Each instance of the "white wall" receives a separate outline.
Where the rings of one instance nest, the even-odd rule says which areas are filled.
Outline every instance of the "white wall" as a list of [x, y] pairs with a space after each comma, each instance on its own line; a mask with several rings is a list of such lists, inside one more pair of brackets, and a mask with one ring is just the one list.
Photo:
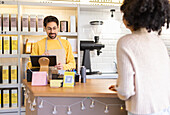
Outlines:
[[[79, 34], [80, 40], [94, 40], [91, 28], [93, 26], [90, 26], [89, 22], [95, 20], [101, 20], [104, 22], [103, 26], [103, 30], [100, 37], [100, 43], [104, 44], [105, 46], [106, 47], [102, 49], [102, 53], [98, 56], [97, 55], [97, 51], [92, 51], [90, 52], [91, 58], [92, 71], [110, 72], [114, 72], [116, 71], [114, 63], [113, 63], [116, 59], [116, 46], [118, 39], [126, 34], [130, 33], [131, 32], [127, 29], [125, 27], [122, 21], [122, 14], [118, 9], [120, 8], [116, 8], [116, 12], [114, 12], [114, 16], [112, 19], [111, 16], [110, 9], [104, 9], [96, 10], [90, 9], [92, 10], [81, 9], [80, 14], [80, 21], [79, 30], [80, 28]], [[163, 39], [169, 50], [169, 55], [170, 53], [170, 29], [169, 31], [165, 31], [164, 28], [162, 34], [160, 37], [165, 39]], [[81, 51], [81, 63], [82, 61], [83, 51]]]

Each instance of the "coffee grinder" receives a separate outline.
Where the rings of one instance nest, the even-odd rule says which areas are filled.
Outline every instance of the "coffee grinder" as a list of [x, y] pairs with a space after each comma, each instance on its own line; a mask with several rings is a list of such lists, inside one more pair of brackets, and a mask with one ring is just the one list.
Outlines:
[[103, 25], [103, 21], [91, 21], [90, 24], [92, 27], [92, 32], [94, 36], [94, 41], [80, 41], [80, 50], [83, 51], [84, 51], [83, 58], [82, 66], [85, 66], [87, 71], [88, 70], [90, 71], [85, 73], [88, 75], [96, 74], [100, 74], [100, 72], [98, 71], [92, 71], [91, 66], [90, 55], [90, 51], [92, 51], [96, 49], [97, 51], [97, 55], [99, 56], [101, 52], [101, 49], [105, 47], [105, 45], [99, 43], [99, 36], [101, 32], [102, 28], [101, 29], [101, 25]]

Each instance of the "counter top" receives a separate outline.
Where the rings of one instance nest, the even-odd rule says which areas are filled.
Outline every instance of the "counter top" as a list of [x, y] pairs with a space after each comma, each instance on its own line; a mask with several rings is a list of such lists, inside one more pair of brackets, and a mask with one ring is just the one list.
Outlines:
[[74, 87], [70, 88], [63, 87], [57, 88], [51, 88], [49, 85], [49, 84], [46, 86], [33, 86], [32, 87], [31, 82], [27, 82], [24, 78], [23, 83], [29, 90], [34, 96], [49, 97], [108, 97], [112, 98], [117, 97], [117, 93], [108, 89], [108, 88], [110, 85], [114, 85], [116, 84], [116, 80], [112, 79], [87, 79], [86, 83], [76, 83], [76, 85]]
[[104, 74], [104, 73], [100, 75], [99, 74], [93, 75], [86, 75], [86, 78], [89, 79], [117, 79], [118, 78], [118, 74], [117, 73], [111, 74]]

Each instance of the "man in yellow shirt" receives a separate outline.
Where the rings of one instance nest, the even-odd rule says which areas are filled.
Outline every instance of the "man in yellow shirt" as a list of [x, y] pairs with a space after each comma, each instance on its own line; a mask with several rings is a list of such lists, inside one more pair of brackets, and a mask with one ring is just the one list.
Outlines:
[[57, 57], [57, 61], [58, 61], [56, 66], [58, 70], [68, 70], [75, 69], [75, 61], [74, 56], [72, 50], [71, 44], [68, 41], [57, 37], [58, 32], [59, 28], [59, 22], [57, 18], [53, 16], [48, 16], [44, 18], [44, 28], [48, 36], [45, 38], [41, 40], [36, 43], [35, 44], [31, 55], [56, 55]]

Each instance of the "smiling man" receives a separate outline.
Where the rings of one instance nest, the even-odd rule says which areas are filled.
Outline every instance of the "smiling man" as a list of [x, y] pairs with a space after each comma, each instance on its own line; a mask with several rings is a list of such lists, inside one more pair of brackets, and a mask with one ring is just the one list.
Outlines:
[[68, 41], [57, 37], [58, 32], [59, 28], [59, 22], [57, 18], [53, 16], [48, 16], [44, 18], [44, 28], [47, 34], [47, 37], [39, 41], [35, 44], [33, 49], [32, 51], [32, 55], [55, 55], [57, 56], [57, 60], [58, 62], [56, 66], [58, 70], [68, 70], [75, 69], [75, 62], [73, 54], [71, 45]]

